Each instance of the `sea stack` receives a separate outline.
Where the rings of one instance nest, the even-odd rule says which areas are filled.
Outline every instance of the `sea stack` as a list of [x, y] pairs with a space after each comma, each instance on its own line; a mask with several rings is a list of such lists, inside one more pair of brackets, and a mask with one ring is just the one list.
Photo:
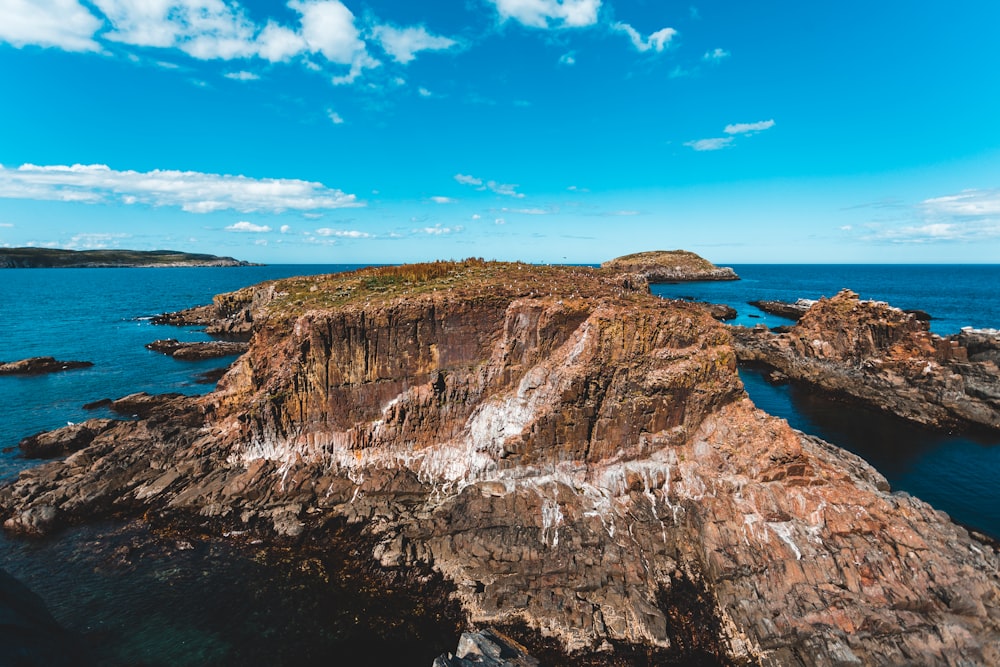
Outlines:
[[730, 331], [697, 306], [653, 297], [643, 283], [607, 269], [468, 261], [364, 269], [350, 273], [275, 281], [217, 300], [219, 317], [252, 327], [251, 346], [207, 397], [174, 397], [138, 421], [116, 422], [67, 459], [30, 469], [0, 491], [0, 516], [9, 532], [42, 533], [113, 512], [210, 532], [245, 530], [272, 542], [319, 539], [331, 525], [354, 525], [366, 538], [355, 546], [370, 557], [373, 571], [432, 567], [449, 582], [470, 626], [495, 629], [531, 650], [554, 643], [568, 658], [555, 664], [623, 664], [631, 654], [653, 664], [806, 666], [864, 664], [1000, 664], [1000, 563], [994, 548], [916, 498], [892, 494], [884, 478], [858, 457], [800, 432], [754, 408], [740, 383]]

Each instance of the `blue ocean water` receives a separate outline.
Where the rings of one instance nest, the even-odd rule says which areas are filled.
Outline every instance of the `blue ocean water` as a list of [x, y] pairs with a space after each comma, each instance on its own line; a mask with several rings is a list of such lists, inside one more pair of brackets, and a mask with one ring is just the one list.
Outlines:
[[[1000, 434], [941, 433], [914, 426], [908, 422], [820, 395], [796, 385], [770, 385], [753, 369], [741, 369], [741, 375], [751, 399], [766, 412], [786, 419], [794, 427], [859, 454], [886, 476], [894, 490], [905, 491], [926, 501], [966, 525], [1000, 539]], [[655, 285], [652, 292], [668, 298], [687, 298], [731, 305], [739, 314], [732, 324], [773, 326], [793, 323], [748, 305], [748, 301], [761, 299], [791, 301], [832, 296], [847, 287], [865, 298], [885, 301], [903, 309], [921, 309], [932, 315], [931, 330], [940, 335], [956, 334], [963, 326], [1000, 329], [1000, 265], [735, 265], [740, 281]]]

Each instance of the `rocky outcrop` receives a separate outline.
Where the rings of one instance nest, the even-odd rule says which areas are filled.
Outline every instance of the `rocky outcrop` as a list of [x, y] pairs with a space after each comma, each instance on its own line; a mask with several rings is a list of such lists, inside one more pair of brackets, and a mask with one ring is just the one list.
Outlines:
[[48, 248], [22, 247], [0, 249], [0, 268], [60, 268], [187, 267], [220, 267], [257, 266], [253, 264], [232, 258], [167, 250], [144, 251], [113, 249], [87, 250], [81, 251]]
[[630, 654], [663, 665], [991, 664], [1000, 661], [1000, 564], [996, 551], [915, 498], [891, 494], [884, 479], [859, 458], [799, 432], [755, 409], [741, 388], [728, 332], [697, 306], [658, 299], [608, 271], [470, 261], [377, 269], [274, 283], [267, 304], [247, 311], [255, 329], [251, 346], [208, 397], [173, 397], [137, 421], [119, 422], [63, 461], [32, 468], [0, 491], [0, 513], [9, 532], [41, 533], [100, 514], [127, 513], [214, 530], [247, 529], [272, 539], [302, 539], [338, 522], [362, 528], [374, 562], [389, 570], [432, 567], [450, 582], [470, 624], [499, 627], [537, 654], [539, 636], [573, 655], [562, 664], [622, 664]]
[[816, 301], [805, 299], [800, 299], [793, 303], [773, 300], [759, 300], [747, 302], [748, 304], [757, 308], [764, 312], [786, 318], [797, 322], [808, 310]]
[[497, 630], [491, 628], [478, 632], [462, 634], [455, 654], [448, 653], [437, 658], [433, 663], [433, 667], [538, 667], [540, 662], [528, 654], [526, 648]]
[[94, 363], [87, 361], [59, 361], [52, 357], [35, 357], [12, 362], [0, 362], [0, 375], [36, 375], [52, 373], [75, 369], [92, 367]]
[[807, 382], [820, 388], [854, 398], [874, 407], [924, 425], [946, 427], [974, 425], [1000, 429], [1000, 371], [995, 356], [995, 339], [989, 333], [978, 335], [969, 331], [953, 337], [942, 338], [930, 333], [926, 321], [882, 302], [864, 301], [851, 291], [844, 290], [832, 298], [819, 300], [787, 333], [775, 334], [764, 328], [734, 329], [737, 353], [742, 361], [761, 362], [778, 370], [790, 379]]
[[739, 278], [733, 269], [728, 267], [718, 267], [693, 252], [680, 250], [654, 251], [642, 252], [619, 257], [603, 263], [602, 268], [614, 271], [641, 275], [650, 283], [700, 281], [738, 280]]
[[58, 430], [43, 432], [24, 438], [19, 442], [18, 447], [25, 458], [53, 458], [75, 452], [87, 446], [99, 435], [111, 426], [112, 421], [105, 419], [96, 419], [78, 424], [71, 424]]
[[182, 342], [175, 339], [160, 339], [146, 345], [147, 349], [165, 354], [179, 360], [203, 360], [243, 354], [247, 351], [249, 344], [245, 342], [228, 341]]

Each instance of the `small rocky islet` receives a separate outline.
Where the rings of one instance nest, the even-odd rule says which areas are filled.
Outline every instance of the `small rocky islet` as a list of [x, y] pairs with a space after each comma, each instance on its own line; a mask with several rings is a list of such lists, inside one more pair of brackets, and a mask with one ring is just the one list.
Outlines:
[[[775, 366], [786, 354], [840, 366], [873, 351], [898, 384], [913, 380], [903, 369], [930, 360], [948, 368], [948, 392], [956, 391], [958, 374], [967, 393], [996, 363], [967, 360], [990, 350], [937, 343], [891, 312], [874, 313], [847, 293], [802, 316], [797, 333], [743, 332], [720, 325], [700, 305], [653, 297], [647, 285], [663, 275], [615, 268], [547, 267], [469, 260], [382, 268], [270, 282], [239, 290], [172, 322], [197, 318], [218, 333], [252, 335], [249, 348], [208, 396], [129, 397], [134, 420], [95, 420], [92, 439], [65, 458], [29, 469], [0, 490], [0, 514], [9, 533], [46, 534], [72, 523], [108, 516], [134, 517], [218, 535], [237, 529], [275, 543], [296, 544], [338, 526], [351, 527], [377, 572], [433, 571], [448, 584], [468, 626], [479, 628], [439, 664], [481, 664], [474, 651], [501, 653], [521, 644], [547, 664], [813, 665], [888, 664], [957, 665], [1000, 663], [1000, 562], [993, 542], [969, 532], [916, 498], [891, 492], [884, 478], [861, 459], [756, 410], [735, 373], [737, 360], [756, 355]], [[967, 374], [953, 364], [981, 364]]]

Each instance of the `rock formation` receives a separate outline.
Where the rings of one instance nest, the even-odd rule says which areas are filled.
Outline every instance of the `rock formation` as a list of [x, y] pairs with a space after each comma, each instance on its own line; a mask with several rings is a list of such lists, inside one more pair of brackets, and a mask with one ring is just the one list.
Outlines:
[[443, 655], [434, 661], [433, 667], [539, 667], [539, 661], [527, 654], [527, 649], [518, 642], [491, 628], [479, 632], [462, 634], [456, 653]]
[[802, 317], [815, 302], [814, 300], [800, 299], [793, 303], [771, 300], [758, 300], [747, 303], [767, 313], [797, 321]]
[[681, 250], [655, 251], [642, 252], [619, 257], [603, 263], [602, 268], [625, 273], [634, 273], [642, 276], [650, 283], [697, 281], [739, 280], [733, 269], [728, 267], [718, 267], [693, 252]]
[[249, 346], [247, 342], [226, 341], [184, 342], [172, 339], [160, 339], [146, 345], [147, 349], [165, 354], [179, 360], [203, 360], [238, 355], [245, 353]]
[[921, 424], [937, 427], [978, 425], [1000, 430], [1000, 372], [996, 359], [1000, 344], [994, 334], [969, 330], [955, 337], [941, 338], [929, 332], [926, 321], [882, 302], [864, 301], [847, 289], [829, 299], [820, 299], [787, 333], [775, 334], [764, 328], [735, 328], [736, 349], [741, 361], [761, 362], [780, 371], [790, 379], [807, 382], [825, 390], [845, 395]]
[[87, 361], [60, 361], [48, 356], [30, 358], [12, 362], [0, 362], [0, 375], [38, 375], [58, 372], [75, 369], [93, 367], [94, 363]]
[[1000, 659], [1000, 561], [995, 550], [916, 498], [891, 494], [884, 479], [860, 459], [755, 410], [741, 387], [729, 332], [696, 306], [652, 297], [643, 282], [605, 270], [490, 263], [469, 260], [277, 281], [218, 301], [251, 305], [226, 311], [253, 329], [251, 346], [209, 396], [144, 400], [147, 418], [117, 423], [67, 459], [30, 469], [0, 491], [0, 515], [11, 532], [42, 533], [98, 515], [142, 513], [148, 520], [196, 523], [213, 532], [239, 527], [275, 539], [300, 539], [336, 522], [359, 525], [372, 542], [371, 557], [387, 570], [432, 567], [449, 581], [471, 625], [497, 627], [535, 651], [548, 641], [574, 657], [545, 664], [628, 664], [630, 654], [656, 665], [998, 664]]

